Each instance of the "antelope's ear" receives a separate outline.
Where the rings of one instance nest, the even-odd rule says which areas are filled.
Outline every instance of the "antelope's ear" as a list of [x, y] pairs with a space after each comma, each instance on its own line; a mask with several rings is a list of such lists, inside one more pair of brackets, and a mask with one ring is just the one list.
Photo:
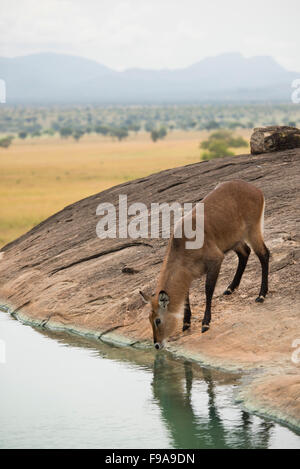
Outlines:
[[162, 310], [166, 310], [170, 300], [168, 295], [165, 291], [161, 291], [159, 292], [158, 301], [159, 306]]
[[140, 294], [142, 298], [145, 303], [149, 303], [151, 301], [151, 297], [150, 296], [146, 294], [141, 291], [139, 291]]

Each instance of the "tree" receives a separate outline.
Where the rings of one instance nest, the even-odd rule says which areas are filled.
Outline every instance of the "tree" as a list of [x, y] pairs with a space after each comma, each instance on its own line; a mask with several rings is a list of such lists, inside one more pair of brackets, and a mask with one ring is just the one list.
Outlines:
[[50, 129], [45, 129], [44, 132], [45, 135], [54, 136], [55, 134], [55, 132], [53, 128], [48, 128]]
[[153, 128], [154, 130], [154, 126], [153, 122], [149, 121], [148, 120], [145, 124], [144, 129], [145, 127], [145, 131], [150, 132], [152, 132]]
[[228, 149], [241, 147], [248, 146], [247, 142], [241, 137], [234, 137], [231, 131], [225, 130], [221, 130], [221, 129], [212, 133], [207, 140], [203, 141], [200, 146], [200, 147], [209, 151], [202, 153], [202, 159], [206, 160], [226, 156], [232, 156], [235, 154]]
[[128, 128], [136, 133], [140, 131], [141, 127], [142, 126], [138, 123], [131, 123]]
[[70, 127], [63, 127], [59, 129], [60, 136], [63, 138], [66, 138], [72, 135], [73, 131]]
[[230, 123], [229, 121], [227, 125], [229, 129], [233, 129], [233, 130], [237, 128], [242, 126], [242, 124], [240, 122], [236, 121], [231, 121]]
[[18, 137], [22, 139], [25, 139], [27, 136], [28, 135], [26, 131], [21, 131], [18, 133]]
[[155, 142], [159, 139], [163, 139], [167, 134], [167, 131], [165, 127], [161, 127], [159, 130], [155, 129], [154, 128], [151, 132], [151, 138], [153, 142]]
[[7, 136], [0, 139], [0, 147], [4, 148], [8, 148], [11, 144], [14, 137], [12, 136]]
[[40, 137], [41, 135], [41, 134], [40, 130], [34, 130], [31, 135], [33, 136], [31, 137]]
[[56, 132], [60, 130], [60, 125], [59, 123], [54, 121], [53, 123], [52, 121], [51, 128]]
[[235, 147], [235, 148], [248, 146], [247, 141], [241, 137], [239, 136], [235, 137], [230, 130], [220, 129], [210, 134], [209, 139], [203, 142], [202, 143], [202, 148], [208, 148], [211, 142], [215, 141], [219, 141], [226, 142], [226, 144], [230, 147]]
[[247, 141], [242, 137], [240, 136], [238, 137], [234, 137], [228, 142], [230, 147], [234, 148], [247, 147], [248, 145]]
[[202, 160], [208, 160], [221, 157], [228, 156], [234, 156], [234, 153], [228, 150], [228, 146], [227, 146], [226, 142], [216, 141], [211, 143], [209, 146], [209, 151], [202, 154]]
[[96, 125], [94, 129], [97, 134], [105, 135], [109, 134], [110, 130], [109, 127], [101, 125]]
[[220, 124], [214, 120], [212, 120], [208, 122], [204, 125], [204, 129], [208, 130], [212, 130], [216, 129], [220, 127]]
[[123, 127], [119, 128], [116, 128], [111, 130], [110, 134], [114, 137], [117, 137], [120, 142], [123, 139], [128, 137], [129, 133], [127, 128]]
[[79, 141], [80, 138], [84, 135], [84, 131], [80, 129], [76, 129], [73, 133], [73, 135], [72, 133], [74, 139], [76, 140], [74, 141]]
[[159, 130], [159, 138], [162, 139], [167, 135], [167, 131], [165, 127], [161, 127]]
[[158, 130], [155, 130], [155, 129], [151, 131], [151, 138], [153, 142], [156, 142], [159, 138], [159, 134]]

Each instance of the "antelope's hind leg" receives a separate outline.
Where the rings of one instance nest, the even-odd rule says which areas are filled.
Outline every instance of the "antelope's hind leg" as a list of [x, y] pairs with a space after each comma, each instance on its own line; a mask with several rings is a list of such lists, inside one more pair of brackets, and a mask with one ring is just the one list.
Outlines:
[[263, 247], [262, 251], [256, 252], [257, 255], [260, 261], [262, 270], [262, 275], [261, 286], [259, 294], [255, 301], [261, 303], [263, 302], [268, 292], [268, 281], [269, 265], [269, 261], [270, 253], [268, 249], [263, 242]]
[[246, 267], [251, 250], [249, 246], [245, 243], [239, 243], [239, 244], [234, 250], [236, 253], [238, 257], [238, 265], [236, 273], [231, 283], [224, 292], [224, 295], [231, 295], [234, 291], [239, 286], [241, 279]]
[[183, 332], [188, 329], [190, 328], [191, 320], [191, 312], [189, 298], [189, 292], [188, 292], [185, 300], [184, 311], [183, 326], [182, 330]]
[[270, 252], [264, 242], [261, 232], [256, 231], [258, 232], [254, 232], [249, 240], [250, 243], [261, 264], [262, 274], [260, 291], [258, 296], [255, 301], [261, 303], [263, 302], [268, 292], [268, 285], [269, 263]]

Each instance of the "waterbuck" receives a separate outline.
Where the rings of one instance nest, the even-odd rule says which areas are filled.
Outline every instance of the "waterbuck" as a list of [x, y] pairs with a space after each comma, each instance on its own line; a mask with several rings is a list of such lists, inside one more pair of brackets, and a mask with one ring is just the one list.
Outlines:
[[[251, 251], [248, 242], [261, 262], [262, 274], [261, 287], [256, 302], [263, 302], [268, 291], [269, 251], [264, 243], [263, 234], [264, 210], [264, 197], [262, 191], [251, 184], [240, 180], [234, 180], [220, 184], [202, 200], [204, 204], [204, 243], [200, 249], [186, 249], [186, 237], [177, 238], [171, 235], [159, 277], [155, 294], [151, 298], [140, 292], [146, 302], [150, 302], [151, 310], [149, 317], [153, 332], [154, 345], [156, 349], [162, 348], [166, 339], [174, 330], [176, 319], [179, 315], [183, 315], [183, 331], [190, 327], [191, 319], [191, 312], [189, 300], [189, 289], [192, 281], [206, 273], [205, 291], [206, 295], [206, 307], [202, 324], [202, 332], [206, 332], [209, 328], [211, 317], [211, 306], [212, 298], [224, 255], [231, 250], [235, 251], [238, 257], [238, 266], [234, 278], [223, 294], [230, 295], [239, 285]], [[191, 214], [195, 223], [195, 208]], [[179, 223], [184, 223], [184, 217]]]

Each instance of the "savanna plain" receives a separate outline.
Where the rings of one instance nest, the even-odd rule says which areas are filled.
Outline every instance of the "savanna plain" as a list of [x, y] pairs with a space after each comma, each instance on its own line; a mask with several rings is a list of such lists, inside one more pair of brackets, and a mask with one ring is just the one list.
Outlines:
[[[96, 135], [86, 135], [78, 141], [56, 137], [25, 138], [26, 140], [16, 138], [8, 149], [0, 149], [0, 247], [21, 235], [51, 215], [78, 200], [118, 184], [169, 168], [190, 164], [201, 160], [200, 142], [207, 138], [209, 131], [189, 131], [175, 130], [167, 135], [165, 139], [154, 143], [146, 132], [135, 133], [122, 141]], [[242, 128], [235, 133], [249, 140], [250, 130]], [[234, 153], [238, 154], [248, 152], [248, 148], [235, 148]]]

